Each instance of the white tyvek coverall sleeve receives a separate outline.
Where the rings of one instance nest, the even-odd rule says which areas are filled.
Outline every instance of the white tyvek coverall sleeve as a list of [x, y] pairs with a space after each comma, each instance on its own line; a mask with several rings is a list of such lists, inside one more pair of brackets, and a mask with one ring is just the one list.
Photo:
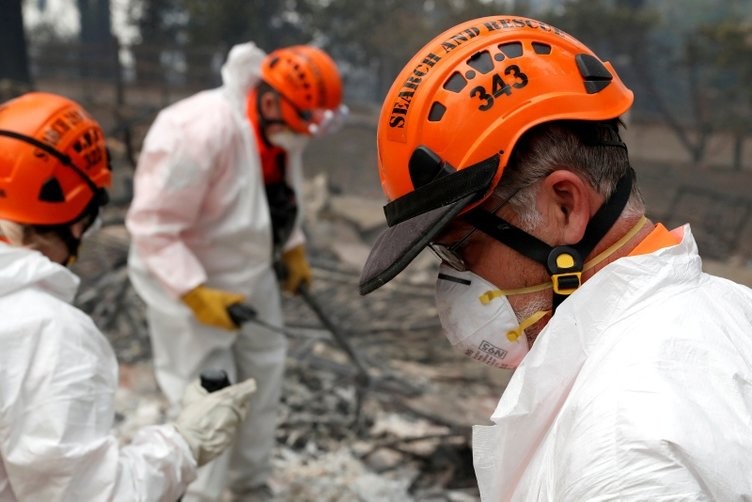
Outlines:
[[650, 254], [619, 259], [599, 272], [562, 304], [513, 376], [492, 417], [496, 425], [473, 428], [473, 454], [482, 500], [543, 500], [752, 500], [752, 291], [740, 285], [702, 273], [701, 262], [688, 225], [681, 243]]
[[195, 224], [211, 182], [211, 164], [201, 152], [193, 152], [194, 144], [181, 140], [178, 134], [171, 134], [170, 131], [179, 131], [178, 124], [170, 124], [170, 117], [160, 116], [147, 137], [139, 162], [137, 175], [134, 180], [134, 198], [128, 214], [127, 226], [132, 238], [132, 245], [149, 270], [172, 296], [177, 297], [205, 282], [207, 278], [203, 265], [186, 244], [183, 237]]
[[[132, 246], [149, 271], [175, 299], [205, 281], [212, 272], [206, 270], [207, 265], [217, 267], [215, 262], [207, 263], [207, 256], [196, 256], [196, 243], [205, 246], [216, 237], [221, 241], [236, 231], [230, 227], [234, 217], [237, 227], [250, 226], [245, 220], [254, 217], [258, 220], [256, 233], [262, 231], [265, 223], [249, 209], [238, 217], [239, 211], [232, 189], [242, 187], [249, 175], [240, 176], [243, 169], [261, 170], [257, 159], [244, 159], [245, 152], [239, 153], [245, 143], [251, 148], [250, 124], [244, 117], [246, 92], [258, 81], [260, 61], [265, 54], [250, 43], [234, 46], [222, 71], [225, 88], [201, 93], [160, 113], [146, 136], [134, 180], [134, 197], [125, 222], [132, 238]], [[258, 197], [250, 190], [246, 198]]]
[[[114, 415], [114, 394], [117, 383], [117, 364], [110, 345], [87, 316], [65, 302], [72, 298], [77, 281], [71, 273], [38, 253], [0, 245], [0, 314], [3, 320], [0, 330], [0, 494], [0, 500], [132, 501], [176, 500], [196, 474], [196, 464], [185, 441], [171, 425], [154, 426], [141, 429], [131, 444], [121, 447], [111, 431]], [[61, 298], [64, 289], [71, 297]]]

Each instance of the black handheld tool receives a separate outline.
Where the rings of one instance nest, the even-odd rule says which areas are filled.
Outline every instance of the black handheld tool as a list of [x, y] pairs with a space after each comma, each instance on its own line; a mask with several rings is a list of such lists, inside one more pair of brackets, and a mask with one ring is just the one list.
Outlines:
[[236, 303], [229, 306], [227, 309], [228, 314], [231, 320], [238, 326], [240, 326], [246, 322], [251, 321], [257, 321], [257, 313], [255, 309], [249, 305], [242, 303]]
[[200, 383], [202, 387], [210, 393], [220, 390], [230, 385], [231, 383], [227, 374], [224, 370], [218, 369], [206, 369], [200, 375]]

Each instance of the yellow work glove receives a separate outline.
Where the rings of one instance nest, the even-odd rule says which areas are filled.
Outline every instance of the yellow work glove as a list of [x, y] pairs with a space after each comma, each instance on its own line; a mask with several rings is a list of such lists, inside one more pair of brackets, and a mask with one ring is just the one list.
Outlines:
[[227, 311], [227, 307], [237, 303], [242, 303], [245, 299], [244, 295], [211, 288], [200, 285], [182, 296], [181, 299], [193, 312], [197, 320], [204, 324], [215, 327], [228, 330], [235, 330], [239, 328], [231, 319]]
[[283, 253], [281, 258], [286, 274], [283, 280], [282, 288], [289, 293], [297, 293], [301, 285], [305, 284], [306, 288], [310, 286], [312, 279], [312, 273], [308, 262], [306, 256], [304, 245], [301, 244]]

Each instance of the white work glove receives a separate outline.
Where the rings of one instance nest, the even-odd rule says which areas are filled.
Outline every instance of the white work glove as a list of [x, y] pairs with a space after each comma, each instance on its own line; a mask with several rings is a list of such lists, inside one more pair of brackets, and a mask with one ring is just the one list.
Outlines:
[[209, 393], [201, 387], [199, 381], [193, 382], [185, 392], [183, 400], [185, 406], [173, 424], [187, 442], [199, 467], [219, 456], [233, 441], [237, 428], [245, 418], [250, 396], [256, 389], [255, 380], [251, 378], [235, 385], [231, 385], [213, 393]]

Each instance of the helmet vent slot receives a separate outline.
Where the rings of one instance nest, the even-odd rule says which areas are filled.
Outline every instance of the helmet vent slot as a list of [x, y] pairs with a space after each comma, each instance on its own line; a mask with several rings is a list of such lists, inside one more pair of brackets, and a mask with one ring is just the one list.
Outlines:
[[523, 55], [523, 48], [521, 42], [511, 42], [509, 43], [501, 44], [497, 47], [509, 58], [514, 58], [519, 57]]
[[438, 102], [434, 102], [431, 107], [428, 117], [428, 120], [432, 122], [437, 122], [441, 120], [444, 115], [446, 111], [446, 107], [442, 104]]
[[468, 66], [483, 74], [486, 74], [490, 72], [494, 69], [494, 65], [493, 61], [489, 52], [484, 50], [476, 53], [469, 58], [467, 62]]
[[609, 85], [613, 77], [609, 71], [599, 59], [589, 54], [578, 54], [575, 58], [577, 65], [579, 71], [584, 80], [585, 87], [588, 94], [593, 94], [600, 91]]
[[65, 197], [61, 186], [56, 177], [50, 177], [42, 184], [39, 195], [39, 201], [56, 203], [65, 201]]
[[551, 45], [545, 43], [537, 42], [532, 42], [532, 46], [535, 53], [541, 55], [546, 55], [550, 54], [552, 49]]
[[467, 82], [463, 76], [458, 72], [454, 72], [446, 82], [444, 83], [443, 88], [447, 90], [452, 92], [459, 93], [467, 84]]

